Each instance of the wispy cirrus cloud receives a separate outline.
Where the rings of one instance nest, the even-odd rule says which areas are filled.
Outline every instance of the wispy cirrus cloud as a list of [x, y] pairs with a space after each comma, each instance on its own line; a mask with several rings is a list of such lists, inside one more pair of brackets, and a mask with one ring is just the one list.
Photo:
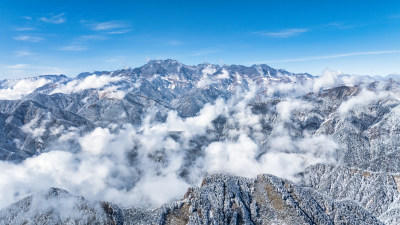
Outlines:
[[31, 31], [37, 29], [33, 27], [19, 27], [14, 29], [17, 31]]
[[17, 64], [13, 65], [9, 65], [5, 67], [8, 69], [24, 69], [29, 68], [30, 65], [28, 64]]
[[29, 51], [23, 50], [18, 50], [20, 51], [15, 51], [14, 54], [15, 56], [19, 57], [33, 55], [34, 53]]
[[[14, 78], [21, 78], [29, 76], [36, 76], [39, 74], [63, 74], [72, 73], [70, 72], [74, 70], [70, 68], [62, 68], [54, 66], [43, 65], [39, 65], [35, 64], [36, 65], [26, 64], [15, 64], [11, 65], [1, 65], [2, 70], [0, 70], [0, 74], [1, 73]], [[74, 71], [75, 73], [79, 71]]]
[[83, 51], [88, 49], [87, 45], [89, 41], [98, 41], [107, 40], [108, 38], [107, 36], [103, 35], [83, 35], [73, 39], [71, 43], [69, 45], [59, 48], [59, 50], [66, 51]]
[[101, 22], [97, 22], [82, 20], [81, 23], [86, 25], [90, 30], [101, 32], [108, 35], [121, 34], [127, 33], [131, 31], [130, 26], [127, 22], [123, 21], [116, 20], [110, 21]]
[[106, 36], [102, 35], [83, 35], [78, 37], [73, 41], [78, 42], [95, 41], [105, 40], [108, 39]]
[[65, 13], [61, 13], [59, 14], [53, 15], [49, 17], [43, 17], [39, 18], [39, 20], [47, 23], [58, 24], [60, 24], [66, 22]]
[[261, 62], [251, 62], [255, 64], [264, 63], [280, 63], [295, 62], [310, 61], [328, 59], [338, 58], [354, 56], [369, 55], [394, 54], [399, 53], [400, 53], [400, 50], [386, 50], [384, 51], [373, 51], [357, 52], [345, 53], [341, 54], [337, 54], [321, 56], [316, 56], [299, 58], [295, 58], [278, 60], [273, 60]]
[[191, 54], [194, 56], [201, 56], [217, 53], [221, 51], [214, 49], [206, 49], [202, 50], [196, 51]]
[[335, 29], [344, 30], [351, 29], [357, 27], [357, 25], [351, 24], [347, 24], [339, 22], [331, 22], [333, 23], [326, 24], [325, 27], [333, 28]]
[[88, 47], [81, 45], [70, 45], [62, 47], [58, 50], [67, 51], [83, 51], [88, 49]]
[[302, 28], [297, 28], [295, 29], [287, 29], [274, 32], [255, 32], [255, 34], [258, 34], [262, 36], [265, 36], [279, 38], [286, 38], [300, 35], [301, 34], [310, 31], [310, 29]]
[[92, 30], [97, 31], [105, 31], [118, 30], [120, 29], [129, 27], [127, 23], [123, 21], [109, 21], [105, 22], [99, 22], [91, 23], [90, 26]]
[[118, 30], [107, 32], [107, 34], [122, 34], [127, 33], [131, 31], [131, 29], [120, 29], [122, 30]]
[[351, 29], [362, 25], [350, 24], [342, 22], [333, 22], [331, 23], [325, 24], [317, 26], [310, 28], [296, 28], [279, 30], [274, 32], [270, 31], [263, 31], [253, 32], [253, 34], [256, 34], [261, 36], [277, 38], [287, 38], [301, 35], [302, 34], [309, 32], [313, 30], [315, 31], [326, 30], [326, 28], [329, 28], [337, 30], [344, 30]]
[[34, 42], [38, 42], [44, 40], [44, 38], [38, 36], [26, 35], [18, 35], [20, 36], [15, 36], [14, 39], [20, 41]]

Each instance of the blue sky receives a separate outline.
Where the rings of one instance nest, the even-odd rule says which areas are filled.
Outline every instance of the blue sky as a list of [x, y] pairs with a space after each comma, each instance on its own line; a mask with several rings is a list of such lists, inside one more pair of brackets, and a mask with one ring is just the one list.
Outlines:
[[220, 64], [239, 64], [248, 65], [264, 63], [276, 68], [282, 68], [292, 72], [307, 72], [317, 75], [326, 69], [340, 70], [345, 73], [354, 74], [385, 75], [400, 72], [400, 1], [278, 1], [117, 1], [35, 1], [1, 0], [0, 5], [0, 78], [15, 78], [45, 74], [65, 74], [72, 77], [83, 71], [112, 70], [143, 65], [150, 59], [176, 59], [186, 64], [197, 64], [205, 62]]

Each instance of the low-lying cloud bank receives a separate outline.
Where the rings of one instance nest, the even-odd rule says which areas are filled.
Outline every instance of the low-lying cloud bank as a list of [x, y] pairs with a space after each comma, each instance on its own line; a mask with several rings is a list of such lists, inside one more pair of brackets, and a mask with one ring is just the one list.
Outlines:
[[50, 80], [43, 78], [36, 79], [30, 78], [26, 78], [28, 79], [13, 80], [9, 80], [7, 83], [3, 84], [4, 88], [0, 88], [0, 100], [4, 99], [7, 100], [14, 100], [22, 98], [23, 96], [31, 93], [38, 88], [43, 86], [51, 82]]
[[122, 99], [127, 92], [119, 90], [120, 86], [115, 84], [125, 79], [122, 77], [106, 75], [98, 75], [94, 74], [81, 79], [71, 79], [64, 77], [56, 78], [56, 76], [43, 76], [35, 78], [27, 78], [12, 80], [13, 79], [0, 81], [0, 100], [14, 100], [21, 99], [38, 89], [48, 84], [54, 84], [55, 89], [51, 91], [50, 94], [60, 93], [69, 94], [78, 92], [89, 89], [97, 89], [100, 95], [111, 98], [115, 98]]
[[[272, 134], [266, 146], [265, 143], [267, 138], [262, 125], [263, 114], [253, 114], [250, 104], [258, 97], [259, 91], [254, 85], [249, 91], [238, 91], [228, 100], [218, 99], [212, 104], [207, 104], [195, 117], [181, 118], [174, 110], [167, 113], [165, 122], [159, 122], [156, 109], [150, 109], [146, 114], [140, 127], [127, 124], [111, 124], [107, 127], [99, 127], [80, 137], [77, 131], [57, 129], [52, 130], [61, 135], [60, 142], [64, 145], [73, 139], [79, 143], [79, 148], [66, 151], [53, 147], [46, 152], [17, 164], [1, 161], [0, 166], [0, 209], [27, 195], [50, 187], [57, 187], [65, 189], [76, 195], [82, 195], [92, 200], [107, 200], [127, 206], [154, 206], [178, 199], [184, 194], [189, 186], [199, 185], [205, 175], [213, 173], [227, 173], [249, 177], [253, 177], [261, 173], [269, 173], [296, 181], [296, 174], [309, 165], [320, 162], [334, 162], [334, 152], [338, 145], [329, 136], [305, 134], [300, 138], [293, 138], [287, 127], [294, 113], [312, 109], [314, 105], [290, 98], [285, 99], [277, 105], [277, 119], [272, 128]], [[24, 131], [37, 138], [44, 133], [45, 121], [38, 124], [33, 120], [25, 126]], [[218, 120], [223, 129], [219, 133]]]
[[[165, 121], [160, 122], [157, 108], [151, 108], [144, 114], [142, 124], [138, 126], [127, 124], [110, 124], [106, 127], [99, 127], [81, 136], [78, 129], [66, 129], [62, 127], [53, 127], [50, 132], [55, 135], [60, 135], [58, 147], [57, 143], [39, 155], [25, 160], [18, 165], [0, 160], [0, 209], [21, 198], [38, 191], [53, 187], [63, 188], [76, 195], [81, 195], [91, 200], [105, 200], [128, 206], [155, 206], [181, 198], [189, 186], [198, 186], [205, 175], [213, 173], [228, 173], [252, 178], [261, 173], [268, 173], [296, 181], [296, 174], [304, 170], [307, 166], [317, 163], [335, 163], [335, 152], [340, 146], [330, 136], [303, 131], [299, 134], [293, 134], [293, 129], [299, 126], [292, 117], [300, 113], [307, 114], [318, 106], [297, 97], [312, 92], [317, 92], [323, 89], [340, 85], [353, 85], [372, 80], [367, 77], [341, 76], [338, 72], [326, 71], [323, 76], [309, 80], [301, 84], [293, 83], [280, 83], [263, 87], [253, 85], [247, 90], [238, 89], [228, 100], [218, 99], [213, 103], [208, 103], [195, 117], [181, 118], [176, 111], [171, 110], [166, 115]], [[121, 99], [127, 93], [110, 84], [122, 80], [117, 77], [92, 75], [85, 78], [80, 82], [69, 82], [59, 86], [51, 93], [74, 93], [90, 88], [100, 89], [106, 94], [111, 94]], [[361, 93], [345, 102], [338, 108], [337, 113], [345, 114], [357, 107], [362, 107], [366, 98], [371, 102], [388, 96], [386, 92], [375, 94], [365, 89]], [[46, 122], [33, 119], [23, 126], [23, 131], [35, 138], [39, 138], [46, 132]], [[268, 101], [279, 94], [274, 113], [256, 113], [252, 111], [252, 103]], [[10, 89], [0, 90], [0, 96], [12, 98], [10, 90], [23, 90], [29, 92], [45, 81], [34, 81], [40, 83], [16, 84]], [[215, 80], [208, 81], [207, 72], [199, 82], [200, 86], [212, 84]], [[21, 96], [23, 92], [17, 92], [15, 97]], [[67, 146], [74, 141], [78, 145]], [[269, 127], [267, 132], [265, 126]]]
[[78, 79], [70, 81], [65, 84], [60, 84], [57, 88], [53, 90], [50, 94], [59, 93], [63, 93], [68, 94], [82, 91], [88, 89], [100, 89], [109, 85], [113, 83], [113, 82], [117, 82], [123, 80], [123, 78], [121, 77], [114, 77], [107, 75], [102, 75], [98, 76], [94, 74], [89, 76], [88, 76], [81, 80]]

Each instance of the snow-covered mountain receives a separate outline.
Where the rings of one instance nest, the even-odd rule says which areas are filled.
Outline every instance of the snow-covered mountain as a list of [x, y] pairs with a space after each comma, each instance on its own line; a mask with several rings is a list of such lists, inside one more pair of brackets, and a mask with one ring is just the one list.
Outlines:
[[108, 72], [81, 73], [75, 79], [60, 75], [0, 81], [0, 168], [3, 172], [0, 178], [0, 209], [0, 220], [5, 224], [20, 224], [30, 220], [34, 223], [47, 223], [188, 224], [264, 224], [398, 224], [400, 220], [400, 169], [399, 165], [400, 129], [400, 80], [390, 77], [386, 79], [363, 76], [351, 76], [328, 71], [318, 77], [306, 73], [296, 74], [262, 65], [253, 66], [200, 64], [196, 66], [184, 65], [175, 60], [154, 60], [141, 67]]

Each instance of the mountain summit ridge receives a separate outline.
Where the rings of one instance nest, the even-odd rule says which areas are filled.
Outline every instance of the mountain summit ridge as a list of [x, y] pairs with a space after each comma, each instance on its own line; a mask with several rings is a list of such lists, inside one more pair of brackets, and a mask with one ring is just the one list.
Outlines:
[[173, 72], [177, 72], [179, 70], [176, 68], [183, 68], [195, 70], [200, 70], [205, 68], [208, 66], [221, 69], [228, 69], [232, 71], [239, 70], [244, 70], [248, 71], [254, 69], [270, 70], [275, 72], [276, 71], [283, 74], [292, 74], [294, 75], [299, 74], [306, 75], [311, 77], [313, 75], [306, 73], [291, 73], [283, 69], [275, 69], [266, 64], [254, 64], [250, 66], [245, 66], [237, 64], [233, 64], [229, 65], [225, 64], [221, 65], [208, 63], [206, 62], [195, 65], [187, 65], [173, 59], [166, 59], [162, 60], [150, 60], [145, 64], [141, 66], [133, 68], [123, 69], [112, 71], [101, 71], [87, 72], [83, 72], [76, 76], [75, 78], [81, 79], [86, 77], [90, 75], [96, 75], [109, 74], [113, 73], [116, 74], [120, 74], [129, 73], [135, 71], [142, 71], [156, 68], [161, 69], [161, 71]]

